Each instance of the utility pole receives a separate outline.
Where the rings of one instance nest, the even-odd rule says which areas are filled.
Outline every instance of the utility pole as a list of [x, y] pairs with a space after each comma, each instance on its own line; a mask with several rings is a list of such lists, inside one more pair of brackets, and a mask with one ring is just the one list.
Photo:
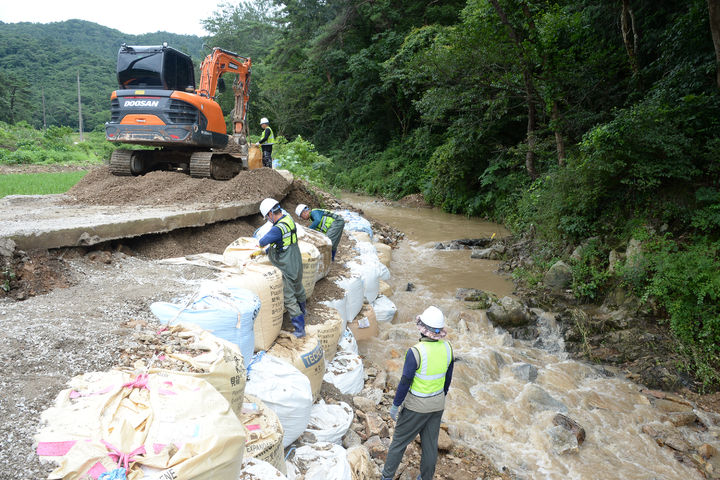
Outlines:
[[42, 93], [43, 117], [43, 130], [45, 130], [47, 129], [46, 120], [46, 109], [44, 93], [44, 88], [43, 86], [41, 91]]
[[84, 141], [83, 134], [83, 125], [81, 107], [80, 84], [79, 76], [79, 72], [78, 71], [77, 78], [78, 101], [79, 123], [79, 135], [80, 133], [79, 141], [82, 142]]

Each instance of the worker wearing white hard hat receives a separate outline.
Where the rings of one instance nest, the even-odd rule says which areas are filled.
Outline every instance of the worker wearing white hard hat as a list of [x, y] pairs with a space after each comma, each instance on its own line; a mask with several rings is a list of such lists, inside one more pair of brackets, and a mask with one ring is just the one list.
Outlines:
[[301, 203], [297, 206], [295, 211], [296, 215], [304, 220], [312, 219], [309, 228], [325, 234], [332, 241], [332, 262], [334, 260], [339, 243], [341, 239], [345, 224], [344, 219], [340, 215], [325, 209], [311, 209], [306, 205]]
[[261, 128], [264, 130], [260, 140], [256, 144], [256, 146], [260, 146], [262, 150], [262, 162], [264, 167], [272, 168], [272, 150], [274, 142], [274, 134], [272, 129], [270, 128], [269, 121], [265, 116], [260, 121]]
[[451, 383], [454, 361], [452, 346], [446, 340], [445, 320], [443, 312], [435, 306], [431, 306], [416, 317], [416, 324], [421, 334], [420, 341], [407, 351], [402, 375], [389, 414], [397, 423], [382, 472], [381, 480], [389, 480], [393, 479], [407, 446], [420, 433], [422, 451], [419, 479], [433, 479], [438, 455], [438, 445], [439, 431], [447, 394]]
[[302, 258], [297, 239], [297, 229], [295, 223], [289, 214], [285, 214], [277, 200], [270, 198], [265, 198], [261, 203], [259, 208], [262, 216], [273, 224], [268, 233], [258, 241], [262, 248], [268, 246], [267, 251], [261, 250], [253, 254], [253, 256], [267, 252], [270, 262], [281, 271], [283, 276], [283, 287], [284, 305], [290, 316], [294, 330], [293, 334], [297, 337], [303, 337], [305, 333], [306, 295], [302, 282]]

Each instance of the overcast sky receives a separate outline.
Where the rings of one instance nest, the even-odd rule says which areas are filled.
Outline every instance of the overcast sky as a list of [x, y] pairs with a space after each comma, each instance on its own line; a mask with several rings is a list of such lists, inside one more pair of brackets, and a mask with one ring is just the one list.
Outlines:
[[221, 3], [234, 3], [221, 0], [175, 0], [171, 1], [157, 0], [128, 0], [111, 2], [102, 0], [0, 0], [0, 21], [7, 23], [26, 22], [47, 23], [75, 19], [87, 20], [130, 34], [152, 33], [158, 31], [167, 31], [173, 33], [203, 36], [207, 35], [202, 26], [200, 21], [211, 16], [213, 12], [220, 9], [216, 6]]

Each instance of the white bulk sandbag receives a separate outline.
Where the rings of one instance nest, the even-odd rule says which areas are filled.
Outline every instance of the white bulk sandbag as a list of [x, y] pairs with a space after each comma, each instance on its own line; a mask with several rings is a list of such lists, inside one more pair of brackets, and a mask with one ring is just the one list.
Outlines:
[[294, 456], [288, 462], [288, 480], [352, 480], [350, 468], [345, 450], [342, 446], [326, 442], [319, 442], [314, 444], [301, 446], [294, 451]]
[[233, 287], [245, 288], [254, 292], [260, 298], [261, 306], [254, 327], [255, 342], [254, 351], [265, 350], [270, 347], [281, 330], [283, 318], [284, 305], [282, 272], [277, 268], [271, 265], [251, 264], [246, 265], [240, 274], [229, 274], [217, 280], [223, 284]]
[[[287, 480], [287, 477], [273, 465], [270, 463], [257, 458], [247, 457], [243, 459], [242, 469], [240, 475], [237, 480]], [[283, 471], [285, 471], [285, 467], [283, 465]]]
[[320, 257], [318, 260], [318, 268], [315, 279], [316, 282], [325, 277], [329, 273], [332, 262], [332, 241], [324, 234], [318, 231], [305, 228], [301, 236], [300, 230], [298, 230], [298, 239], [299, 239], [312, 244], [317, 248], [320, 253]]
[[347, 210], [339, 210], [334, 212], [343, 217], [345, 224], [345, 231], [350, 232], [365, 232], [372, 238], [373, 234], [370, 222], [357, 213]]
[[397, 308], [395, 305], [388, 297], [380, 295], [376, 299], [372, 304], [373, 309], [375, 313], [377, 321], [380, 322], [388, 322], [392, 321], [395, 316], [397, 312]]
[[[362, 279], [363, 285], [363, 293], [365, 300], [371, 303], [376, 299], [379, 292], [380, 271], [379, 270], [378, 265], [382, 265], [377, 261], [370, 261], [362, 263], [354, 261], [355, 262], [348, 262], [347, 266], [353, 274], [358, 276]], [[362, 262], [362, 255], [360, 258]]]
[[338, 299], [322, 302], [324, 304], [337, 309], [344, 322], [350, 322], [360, 311], [364, 302], [364, 288], [362, 279], [356, 275], [351, 277], [342, 277], [334, 283], [345, 291], [342, 299]]
[[293, 334], [285, 332], [281, 332], [272, 347], [266, 351], [267, 354], [285, 360], [293, 365], [302, 373], [307, 376], [310, 381], [313, 397], [314, 399], [318, 398], [322, 384], [323, 377], [325, 370], [324, 352], [317, 336], [310, 332], [306, 332], [306, 335], [300, 338], [296, 338]]
[[338, 343], [338, 348], [337, 353], [342, 352], [352, 353], [358, 355], [359, 351], [357, 342], [354, 335], [350, 329], [345, 329]]
[[245, 458], [255, 458], [269, 463], [276, 469], [285, 474], [286, 470], [283, 446], [283, 430], [282, 425], [276, 413], [257, 397], [250, 395], [245, 395], [239, 416], [246, 430]]
[[300, 436], [307, 427], [313, 402], [312, 389], [308, 377], [301, 373], [296, 367], [284, 360], [268, 355], [264, 352], [259, 352], [253, 359], [248, 369], [248, 380], [245, 390], [247, 394], [260, 398], [265, 404], [277, 414], [284, 430], [283, 447], [287, 447]]
[[[135, 362], [135, 369], [144, 370], [149, 367], [149, 373], [171, 373], [197, 377], [208, 381], [230, 404], [233, 410], [237, 415], [241, 411], [243, 402], [246, 379], [246, 371], [243, 365], [243, 358], [238, 346], [233, 343], [220, 338], [205, 330], [188, 324], [171, 327], [168, 332], [188, 342], [189, 351], [177, 350], [163, 353], [171, 361], [165, 362], [162, 356], [155, 359], [145, 359], [139, 364]], [[166, 363], [172, 365], [176, 363], [191, 368], [181, 371], [165, 367]]]
[[392, 257], [392, 246], [382, 243], [375, 243], [374, 246], [377, 253], [378, 259], [387, 267], [389, 268]]
[[273, 226], [274, 225], [272, 222], [268, 221], [267, 222], [257, 229], [255, 231], [252, 236], [258, 240], [259, 240], [265, 236]]
[[356, 242], [371, 242], [371, 238], [369, 234], [367, 232], [361, 231], [353, 231], [351, 232], [350, 233], [350, 237]]
[[371, 305], [367, 304], [362, 307], [361, 311], [352, 322], [348, 322], [347, 326], [353, 333], [357, 341], [363, 341], [370, 340], [379, 335], [379, 329], [376, 316]]
[[369, 241], [359, 241], [354, 245], [353, 249], [361, 255], [366, 255], [371, 257], [379, 262], [380, 261], [377, 255], [377, 252], [374, 246], [374, 244]]
[[334, 385], [344, 394], [356, 394], [363, 390], [364, 384], [364, 372], [362, 360], [359, 355], [348, 352], [339, 351], [334, 358], [328, 365], [324, 378], [325, 381]]
[[309, 298], [313, 295], [315, 285], [317, 272], [319, 267], [320, 253], [318, 249], [311, 243], [303, 241], [298, 241], [298, 245], [301, 253], [303, 270], [302, 277], [302, 284], [305, 290], [306, 297]]
[[346, 402], [339, 402], [339, 404], [327, 404], [321, 399], [318, 403], [313, 406], [308, 427], [306, 431], [313, 435], [317, 442], [329, 442], [341, 445], [343, 437], [349, 428], [354, 418], [354, 411]]
[[69, 388], [59, 393], [53, 406], [42, 414], [41, 426], [36, 436], [37, 452], [41, 459], [56, 462], [59, 466], [48, 478], [85, 478], [91, 470], [95, 475], [117, 468], [117, 456], [111, 456], [118, 450], [133, 457], [126, 473], [128, 478], [162, 477], [207, 480], [237, 477], [241, 468], [244, 445], [244, 428], [226, 400], [207, 381], [194, 377], [171, 374], [133, 374], [117, 371], [87, 373], [69, 380]]
[[223, 255], [223, 263], [229, 266], [242, 266], [251, 261], [251, 255], [261, 248], [257, 239], [250, 237], [239, 237], [225, 248]]
[[321, 318], [322, 322], [317, 324], [311, 325], [306, 324], [306, 331], [313, 335], [316, 335], [324, 351], [324, 358], [326, 363], [332, 360], [337, 350], [338, 342], [343, 331], [343, 322], [338, 312], [334, 309], [324, 306], [314, 308], [313, 315]]
[[155, 316], [162, 321], [170, 324], [185, 323], [196, 325], [238, 346], [246, 367], [252, 357], [255, 342], [254, 325], [261, 307], [259, 297], [253, 292], [247, 289], [229, 286], [215, 281], [204, 281], [197, 292], [189, 300], [185, 300], [178, 303], [156, 302], [150, 305], [150, 309]]

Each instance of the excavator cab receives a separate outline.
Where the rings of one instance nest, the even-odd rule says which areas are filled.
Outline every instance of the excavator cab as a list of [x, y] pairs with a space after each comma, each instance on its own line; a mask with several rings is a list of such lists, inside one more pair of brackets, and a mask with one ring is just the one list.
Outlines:
[[117, 65], [117, 77], [119, 86], [124, 89], [155, 88], [166, 90], [174, 90], [187, 91], [188, 87], [195, 91], [195, 84], [194, 71], [191, 57], [173, 48], [165, 46], [159, 47], [133, 47], [123, 44], [118, 54]]
[[[190, 56], [164, 44], [160, 46], [130, 46], [123, 44], [119, 49], [117, 61], [118, 89], [111, 94], [111, 120], [105, 124], [107, 141], [156, 147], [152, 150], [116, 149], [110, 158], [110, 172], [116, 175], [139, 175], [152, 170], [182, 170], [194, 176], [221, 179], [231, 178], [247, 165], [246, 114], [249, 95], [250, 59], [215, 47], [203, 62], [200, 86], [197, 90], [193, 66]], [[235, 94], [235, 105], [232, 118], [235, 130], [233, 135], [228, 135], [224, 114], [213, 96], [225, 85], [220, 76], [226, 73], [233, 73], [237, 75], [233, 87]]]

